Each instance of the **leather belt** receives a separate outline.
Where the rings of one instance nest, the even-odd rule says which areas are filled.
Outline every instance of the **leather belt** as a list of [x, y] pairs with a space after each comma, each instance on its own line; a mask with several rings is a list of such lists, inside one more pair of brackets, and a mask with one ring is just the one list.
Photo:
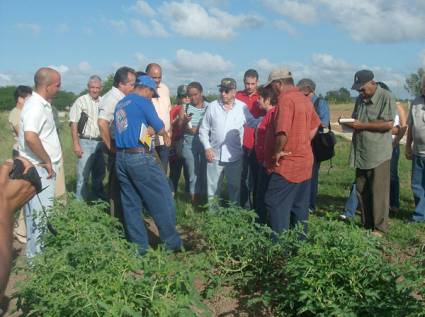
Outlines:
[[91, 137], [79, 136], [80, 139], [83, 139], [97, 141], [102, 141], [102, 138], [100, 137]]
[[142, 146], [143, 147], [126, 148], [118, 148], [116, 151], [118, 152], [131, 154], [144, 153], [150, 153], [148, 149], [147, 148]]

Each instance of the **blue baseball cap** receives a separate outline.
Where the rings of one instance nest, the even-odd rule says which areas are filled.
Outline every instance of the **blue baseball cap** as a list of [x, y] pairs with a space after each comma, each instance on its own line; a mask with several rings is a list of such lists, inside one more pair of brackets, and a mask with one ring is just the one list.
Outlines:
[[154, 98], [158, 98], [159, 96], [156, 89], [156, 84], [155, 82], [150, 76], [146, 75], [142, 75], [138, 77], [137, 78], [135, 82], [135, 87], [139, 86], [144, 86], [150, 88], [154, 91]]

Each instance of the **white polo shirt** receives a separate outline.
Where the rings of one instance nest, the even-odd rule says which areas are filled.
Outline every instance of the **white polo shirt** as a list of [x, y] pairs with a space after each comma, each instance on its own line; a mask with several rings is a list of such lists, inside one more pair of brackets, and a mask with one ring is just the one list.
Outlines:
[[50, 157], [52, 164], [56, 164], [60, 162], [62, 154], [61, 147], [53, 115], [51, 104], [34, 91], [30, 98], [25, 103], [21, 113], [19, 135], [19, 151], [20, 155], [26, 158], [35, 165], [43, 163], [40, 158], [33, 153], [25, 142], [24, 136], [24, 132], [33, 132], [38, 134], [44, 149]]
[[98, 119], [102, 119], [109, 122], [109, 128], [111, 140], [115, 138], [113, 126], [115, 108], [118, 102], [125, 97], [125, 94], [117, 88], [113, 86], [102, 98], [101, 103], [100, 101], [99, 108]]

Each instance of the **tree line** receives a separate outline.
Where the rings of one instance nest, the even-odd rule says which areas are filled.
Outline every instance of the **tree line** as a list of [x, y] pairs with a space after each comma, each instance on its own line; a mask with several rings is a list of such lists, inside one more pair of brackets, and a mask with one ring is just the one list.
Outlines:
[[[79, 94], [63, 90], [59, 91], [52, 102], [53, 106], [62, 111], [71, 106], [76, 99], [80, 96], [87, 93], [87, 88]], [[421, 94], [420, 83], [421, 79], [425, 74], [424, 68], [419, 68], [416, 73], [411, 74], [406, 78], [404, 88], [412, 95], [417, 95]], [[326, 93], [325, 97], [329, 103], [336, 104], [353, 102], [353, 97], [351, 97], [350, 92], [347, 88], [342, 87], [337, 90], [331, 90]], [[3, 87], [0, 87], [0, 111], [11, 110], [15, 105], [14, 97], [13, 96], [16, 86], [7, 86]], [[113, 81], [113, 74], [109, 74], [104, 82], [101, 96], [111, 89]], [[217, 95], [206, 96], [208, 101], [216, 99]], [[175, 104], [175, 97], [172, 97], [172, 103]]]

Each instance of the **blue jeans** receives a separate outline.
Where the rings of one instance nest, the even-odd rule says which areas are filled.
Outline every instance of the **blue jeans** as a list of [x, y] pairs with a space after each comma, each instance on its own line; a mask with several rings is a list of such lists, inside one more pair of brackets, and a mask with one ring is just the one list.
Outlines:
[[274, 232], [279, 233], [292, 227], [301, 222], [304, 227], [305, 234], [307, 230], [308, 211], [311, 183], [310, 179], [300, 183], [292, 183], [288, 181], [283, 177], [276, 173], [272, 173], [270, 176], [265, 196], [265, 205], [269, 216], [270, 226]]
[[[46, 169], [40, 166], [36, 166], [37, 171], [41, 179], [43, 191], [38, 194], [39, 198], [35, 196], [29, 201], [27, 203], [24, 207], [25, 220], [27, 229], [27, 236], [26, 255], [29, 260], [31, 258], [41, 251], [42, 246], [40, 239], [43, 233], [46, 232], [46, 227], [47, 221], [41, 207], [44, 206], [47, 215], [49, 215], [50, 209], [53, 205], [55, 190], [55, 177], [47, 179], [48, 174]], [[54, 165], [54, 169], [57, 174], [59, 171], [59, 164]]]
[[219, 196], [222, 188], [223, 180], [224, 176], [226, 177], [227, 185], [228, 197], [231, 202], [238, 204], [240, 203], [240, 186], [241, 182], [242, 162], [242, 158], [238, 160], [233, 162], [221, 162], [217, 160], [213, 160], [212, 162], [207, 162], [207, 192], [209, 201], [213, 200], [214, 198]]
[[390, 163], [390, 207], [400, 208], [399, 199], [399, 184], [398, 165], [400, 153], [400, 148], [398, 144], [397, 146], [393, 148], [392, 155]]
[[354, 217], [356, 210], [358, 206], [358, 199], [357, 194], [356, 185], [354, 182], [351, 187], [349, 198], [347, 199], [344, 210], [344, 215], [348, 217]]
[[200, 194], [205, 194], [206, 190], [206, 163], [204, 147], [200, 141], [198, 136], [193, 137], [184, 135], [184, 138], [182, 150], [182, 155], [184, 159], [184, 163], [188, 174], [189, 182], [189, 192], [191, 195]]
[[412, 173], [411, 178], [412, 190], [415, 203], [415, 208], [414, 212], [412, 216], [412, 220], [417, 221], [425, 221], [425, 157], [421, 157], [413, 154], [412, 163]]
[[318, 182], [320, 166], [320, 162], [315, 159], [314, 160], [314, 161], [312, 169], [311, 188], [310, 193], [310, 197], [309, 208], [313, 211], [317, 210], [316, 209], [316, 201], [318, 189]]
[[105, 164], [102, 149], [102, 142], [88, 139], [80, 139], [80, 145], [83, 152], [82, 157], [78, 159], [77, 164], [76, 198], [80, 200], [87, 200], [89, 197], [89, 190], [88, 185], [90, 174], [92, 178], [93, 195], [97, 199], [104, 199], [105, 195], [103, 187], [103, 179], [105, 175]]
[[166, 176], [151, 154], [139, 153], [135, 154], [118, 152], [116, 156], [116, 170], [121, 190], [121, 201], [123, 209], [125, 226], [129, 240], [137, 244], [139, 249], [140, 254], [144, 254], [149, 247], [147, 231], [142, 216], [143, 204], [145, 204], [154, 220], [159, 232], [160, 237], [165, 243], [166, 248], [172, 250], [176, 250], [180, 249], [182, 243], [179, 235], [176, 230], [176, 212], [172, 195]]

